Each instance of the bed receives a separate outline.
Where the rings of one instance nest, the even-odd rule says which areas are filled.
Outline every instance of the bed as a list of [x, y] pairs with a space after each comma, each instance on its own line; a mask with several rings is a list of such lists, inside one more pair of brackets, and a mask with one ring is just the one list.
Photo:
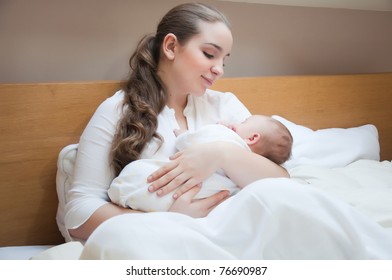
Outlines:
[[[294, 137], [293, 157], [285, 164], [296, 184], [310, 186], [351, 207], [385, 231], [385, 238], [392, 237], [392, 111], [390, 105], [392, 101], [392, 73], [372, 74], [313, 76], [288, 76], [266, 77], [228, 78], [219, 80], [214, 86], [216, 90], [233, 92], [254, 113], [272, 115], [288, 126]], [[62, 209], [67, 186], [72, 178], [72, 167], [80, 134], [97, 106], [120, 87], [120, 81], [92, 81], [84, 82], [21, 84], [0, 84], [1, 159], [0, 203], [0, 247], [0, 259], [61, 258], [76, 259], [84, 248], [82, 244], [67, 237], [62, 226]]]

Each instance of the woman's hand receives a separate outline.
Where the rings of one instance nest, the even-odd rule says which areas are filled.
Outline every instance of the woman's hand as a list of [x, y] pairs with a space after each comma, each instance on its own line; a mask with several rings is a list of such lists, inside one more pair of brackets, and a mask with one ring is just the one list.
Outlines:
[[195, 196], [200, 190], [200, 185], [192, 188], [188, 191], [183, 194], [175, 200], [171, 207], [169, 208], [169, 212], [176, 212], [188, 215], [195, 218], [199, 218], [207, 216], [214, 208], [222, 202], [229, 197], [230, 193], [227, 191], [222, 191], [215, 194], [209, 197], [193, 200]]
[[170, 158], [171, 162], [162, 167], [148, 177], [148, 182], [151, 183], [148, 190], [151, 192], [157, 191], [157, 196], [162, 196], [178, 188], [173, 196], [176, 199], [192, 188], [196, 186], [200, 187], [202, 182], [208, 177], [212, 175], [219, 167], [220, 160], [219, 158], [221, 153], [218, 151], [220, 142], [212, 142], [194, 146], [176, 154]]
[[251, 183], [257, 180], [269, 177], [283, 177], [288, 178], [289, 174], [284, 168], [264, 157], [246, 150], [236, 144], [223, 141], [210, 142], [212, 143], [201, 144], [185, 150], [174, 155], [171, 162], [167, 164], [149, 176], [148, 181], [150, 183], [149, 190], [151, 192], [157, 191], [158, 196], [162, 196], [178, 188], [173, 195], [175, 199], [179, 197], [194, 186], [200, 186], [203, 181], [221, 167], [226, 174], [238, 187], [242, 188]]

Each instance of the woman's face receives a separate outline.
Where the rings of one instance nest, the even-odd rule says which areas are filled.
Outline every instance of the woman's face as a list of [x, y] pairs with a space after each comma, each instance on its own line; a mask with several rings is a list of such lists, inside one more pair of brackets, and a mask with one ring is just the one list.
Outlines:
[[233, 41], [231, 32], [225, 24], [220, 22], [212, 23], [200, 22], [199, 27], [200, 33], [194, 36], [187, 41], [185, 45], [178, 45], [175, 51], [175, 57], [172, 64], [171, 72], [173, 84], [178, 92], [185, 94], [190, 94], [198, 96], [203, 95], [208, 88], [219, 78], [224, 74], [224, 64], [225, 60], [230, 53]]

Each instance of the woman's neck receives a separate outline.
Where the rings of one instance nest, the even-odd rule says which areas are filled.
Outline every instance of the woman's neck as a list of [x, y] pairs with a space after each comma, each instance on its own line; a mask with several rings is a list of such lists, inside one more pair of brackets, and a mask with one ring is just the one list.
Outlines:
[[184, 115], [184, 110], [187, 104], [187, 96], [184, 96], [180, 98], [176, 98], [172, 95], [169, 94], [168, 100], [167, 102], [167, 106], [175, 111], [175, 117], [180, 129], [188, 129], [186, 117]]
[[171, 72], [165, 68], [170, 66], [168, 65], [166, 60], [162, 60], [159, 65], [158, 74], [162, 81], [164, 81], [165, 86], [167, 94], [167, 100], [166, 105], [175, 111], [175, 117], [180, 128], [183, 129], [187, 129], [187, 122], [183, 112], [187, 104], [188, 95], [183, 92], [182, 88], [178, 87], [178, 83], [172, 75], [167, 75]]

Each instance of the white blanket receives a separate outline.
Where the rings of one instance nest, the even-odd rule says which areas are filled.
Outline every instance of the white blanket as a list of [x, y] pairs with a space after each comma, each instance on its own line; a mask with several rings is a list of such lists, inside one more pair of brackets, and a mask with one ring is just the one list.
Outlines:
[[347, 204], [334, 198], [310, 185], [301, 184], [294, 179], [264, 179], [253, 183], [217, 207], [206, 218], [194, 219], [184, 215], [173, 213], [149, 213], [137, 215], [133, 214], [120, 215], [105, 222], [95, 231], [87, 241], [81, 256], [82, 259], [392, 259], [392, 235], [377, 223]]
[[352, 206], [382, 226], [392, 231], [392, 161], [386, 161], [380, 162], [371, 160], [358, 160], [344, 167], [330, 168], [308, 165], [299, 166], [290, 170], [291, 177], [295, 180], [301, 183], [310, 185]]

